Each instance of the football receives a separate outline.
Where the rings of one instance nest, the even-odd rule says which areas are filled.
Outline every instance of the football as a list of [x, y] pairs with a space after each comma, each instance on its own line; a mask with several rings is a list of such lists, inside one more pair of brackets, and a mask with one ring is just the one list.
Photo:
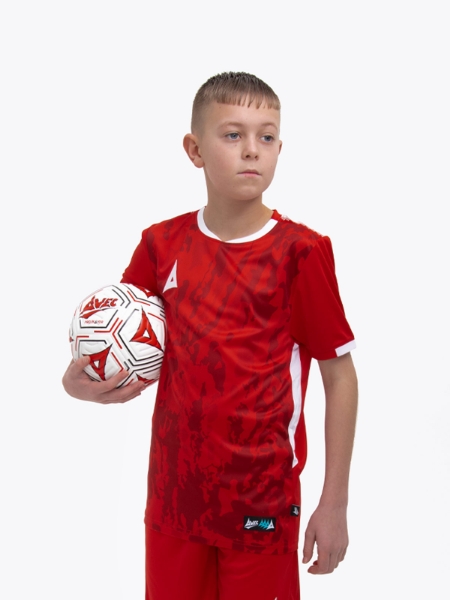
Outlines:
[[163, 359], [167, 333], [163, 301], [145, 289], [128, 284], [119, 283], [102, 287], [83, 299], [76, 309], [70, 326], [69, 337], [73, 359], [88, 355], [91, 363], [84, 369], [93, 381], [104, 381], [121, 371], [127, 372], [127, 376], [119, 387], [127, 385], [133, 381], [141, 381], [150, 384], [158, 380]]

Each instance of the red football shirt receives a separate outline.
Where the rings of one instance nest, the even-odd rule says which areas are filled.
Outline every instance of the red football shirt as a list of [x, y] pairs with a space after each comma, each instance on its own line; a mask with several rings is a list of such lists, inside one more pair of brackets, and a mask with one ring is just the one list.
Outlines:
[[262, 230], [245, 238], [223, 242], [205, 226], [202, 209], [156, 224], [145, 230], [121, 281], [144, 287], [164, 299], [168, 338], [154, 409], [145, 523], [155, 530], [190, 540], [234, 549], [275, 554], [296, 551], [298, 543], [300, 496], [299, 476], [306, 461], [306, 441], [303, 408], [311, 359], [331, 359], [354, 348], [354, 338], [345, 316], [338, 289], [330, 240], [274, 211], [272, 218]]

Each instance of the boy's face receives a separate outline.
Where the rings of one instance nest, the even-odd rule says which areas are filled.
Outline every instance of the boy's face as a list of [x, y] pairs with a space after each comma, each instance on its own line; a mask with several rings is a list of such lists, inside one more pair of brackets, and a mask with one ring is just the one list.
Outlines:
[[252, 105], [248, 106], [221, 104], [214, 102], [205, 108], [199, 131], [186, 135], [184, 141], [184, 147], [195, 166], [204, 169], [208, 193], [208, 201], [235, 201], [262, 200], [262, 194], [269, 186], [273, 178], [282, 143], [279, 138], [280, 114], [278, 110], [270, 108], [263, 104], [258, 108]]

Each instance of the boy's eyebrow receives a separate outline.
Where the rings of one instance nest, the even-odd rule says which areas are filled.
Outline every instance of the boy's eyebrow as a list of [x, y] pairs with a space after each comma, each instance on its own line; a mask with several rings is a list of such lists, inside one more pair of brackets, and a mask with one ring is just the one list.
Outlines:
[[[221, 124], [218, 126], [223, 127], [231, 126], [236, 127], [240, 127], [244, 126], [244, 124], [240, 122], [234, 121], [227, 121]], [[259, 126], [262, 127], [266, 127], [271, 126], [275, 128], [276, 129], [278, 129], [277, 123], [270, 121], [267, 122], [263, 123]]]

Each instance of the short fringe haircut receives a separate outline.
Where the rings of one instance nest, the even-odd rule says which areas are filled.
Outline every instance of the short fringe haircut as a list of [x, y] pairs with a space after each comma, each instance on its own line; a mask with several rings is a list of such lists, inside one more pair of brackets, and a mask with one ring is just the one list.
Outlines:
[[280, 111], [281, 105], [278, 97], [269, 85], [254, 75], [243, 72], [226, 72], [216, 75], [208, 79], [199, 89], [194, 99], [192, 112], [191, 127], [191, 131], [200, 127], [201, 115], [205, 107], [212, 102], [235, 105], [244, 105], [245, 101], [249, 107], [253, 102], [258, 109], [264, 102], [269, 107]]

